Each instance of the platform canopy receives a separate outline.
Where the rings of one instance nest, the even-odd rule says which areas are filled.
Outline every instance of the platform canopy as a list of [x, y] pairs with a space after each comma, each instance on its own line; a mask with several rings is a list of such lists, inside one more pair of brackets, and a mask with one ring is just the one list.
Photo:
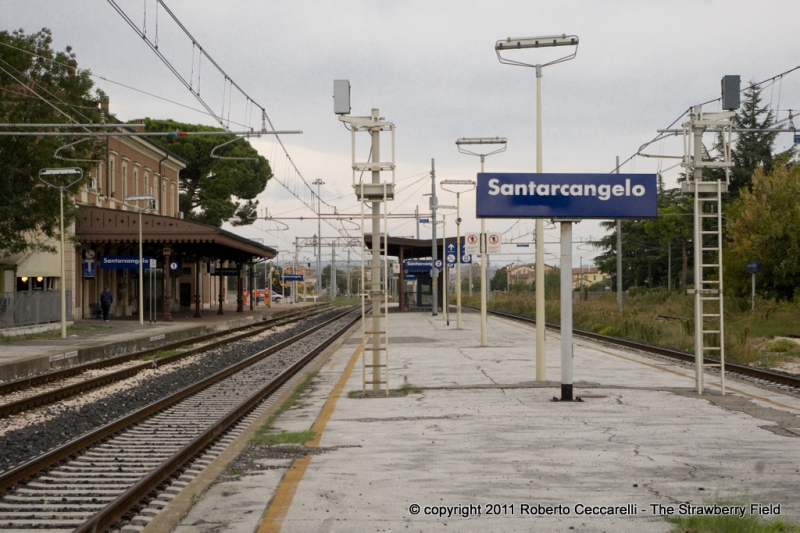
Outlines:
[[[163, 249], [169, 247], [172, 257], [190, 259], [234, 261], [240, 263], [270, 259], [277, 255], [277, 250], [216, 227], [171, 217], [142, 213], [142, 238], [145, 255], [160, 256]], [[107, 253], [112, 248], [116, 249], [115, 253], [120, 255], [127, 254], [134, 255], [138, 253], [139, 231], [139, 214], [135, 211], [125, 211], [86, 206], [80, 206], [80, 217], [76, 223], [75, 232], [83, 248], [90, 249], [104, 247]]]

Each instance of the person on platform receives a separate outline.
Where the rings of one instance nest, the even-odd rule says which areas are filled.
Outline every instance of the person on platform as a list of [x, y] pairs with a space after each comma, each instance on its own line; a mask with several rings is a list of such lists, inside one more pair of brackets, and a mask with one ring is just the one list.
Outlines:
[[104, 321], [107, 322], [109, 321], [109, 315], [111, 306], [113, 302], [113, 295], [107, 286], [105, 286], [103, 291], [100, 296], [100, 302]]

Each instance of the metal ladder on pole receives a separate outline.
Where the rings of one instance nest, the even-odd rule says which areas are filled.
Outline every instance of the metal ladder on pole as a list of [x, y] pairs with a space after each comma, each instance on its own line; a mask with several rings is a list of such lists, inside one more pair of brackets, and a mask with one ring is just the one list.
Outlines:
[[[361, 273], [362, 327], [362, 392], [366, 396], [367, 385], [386, 386], [386, 397], [389, 393], [389, 373], [388, 296], [388, 206], [387, 201], [389, 184], [383, 183], [384, 194], [380, 204], [384, 210], [378, 233], [366, 231], [365, 202], [361, 202], [361, 248], [363, 257], [378, 250], [381, 258], [379, 267], [372, 264], [367, 269], [366, 262], [362, 261]], [[371, 236], [371, 248], [366, 245], [366, 234]], [[367, 315], [367, 307], [371, 304], [371, 312]], [[373, 196], [372, 203], [377, 202]], [[371, 369], [370, 376], [367, 369]], [[366, 275], [369, 269], [370, 275]], [[369, 353], [372, 357], [368, 358]]]
[[[694, 179], [683, 184], [683, 193], [694, 195], [694, 274], [696, 378], [697, 393], [702, 394], [704, 386], [704, 368], [719, 368], [721, 393], [725, 395], [725, 351], [723, 261], [723, 209], [722, 194], [727, 191], [729, 180], [729, 169], [733, 165], [730, 154], [730, 141], [734, 112], [706, 113], [699, 107], [693, 109], [690, 121], [684, 124], [685, 159], [684, 167], [695, 169], [694, 174], [686, 173]], [[723, 143], [722, 161], [702, 161], [702, 135], [709, 126], [722, 133]], [[725, 168], [725, 180], [702, 177], [703, 168]], [[705, 356], [716, 358], [717, 362], [706, 362]]]

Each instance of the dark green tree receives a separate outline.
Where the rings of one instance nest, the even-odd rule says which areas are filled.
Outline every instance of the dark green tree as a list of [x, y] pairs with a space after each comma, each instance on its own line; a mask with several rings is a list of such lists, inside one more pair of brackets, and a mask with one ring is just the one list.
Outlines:
[[[219, 149], [214, 155], [225, 157], [250, 158], [246, 160], [215, 159], [210, 156], [213, 149], [233, 139], [230, 135], [192, 135], [180, 137], [152, 137], [153, 141], [188, 161], [188, 167], [180, 172], [181, 192], [179, 199], [180, 209], [186, 219], [219, 227], [226, 221], [235, 226], [251, 224], [255, 221], [258, 202], [255, 197], [264, 190], [272, 172], [268, 161], [262, 156], [243, 138]], [[218, 128], [177, 122], [170, 120], [159, 120], [145, 119], [146, 131], [161, 132], [180, 130], [189, 132], [198, 131], [224, 131]]]
[[507, 270], [507, 266], [504, 266], [496, 271], [489, 284], [490, 290], [495, 291], [504, 291], [508, 288]]
[[[771, 172], [773, 165], [773, 147], [777, 133], [773, 132], [751, 131], [749, 132], [740, 132], [732, 152], [732, 158], [735, 165], [732, 169], [729, 190], [729, 198], [733, 200], [739, 196], [742, 190], [750, 188], [753, 173], [757, 167], [762, 167], [767, 175]], [[775, 124], [775, 118], [771, 111], [765, 106], [761, 106], [761, 94], [762, 88], [751, 83], [744, 92], [741, 106], [736, 115], [734, 122], [736, 128], [749, 129], [765, 129], [772, 128]]]
[[[28, 36], [22, 30], [0, 32], [0, 120], [5, 123], [46, 123], [99, 122], [100, 115], [98, 104], [103, 92], [94, 92], [90, 72], [78, 68], [75, 54], [70, 47], [57, 53], [52, 50], [52, 35], [47, 28]], [[50, 250], [41, 237], [54, 238], [58, 236], [60, 222], [59, 191], [38, 181], [38, 173], [42, 168], [83, 166], [85, 176], [91, 168], [85, 163], [55, 160], [54, 155], [57, 148], [77, 139], [68, 137], [3, 136], [0, 139], [0, 255], [8, 255], [30, 250]], [[65, 156], [80, 159], [96, 159], [102, 152], [102, 143], [82, 142]], [[78, 212], [71, 197], [81, 184], [79, 183], [64, 194], [65, 227], [77, 218]]]

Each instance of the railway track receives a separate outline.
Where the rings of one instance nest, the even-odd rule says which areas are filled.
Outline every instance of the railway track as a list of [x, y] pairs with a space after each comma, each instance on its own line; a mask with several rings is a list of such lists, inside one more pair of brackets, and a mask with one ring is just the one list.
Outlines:
[[[273, 328], [294, 323], [326, 311], [327, 306], [292, 313], [253, 324], [183, 340], [157, 347], [90, 362], [42, 374], [31, 376], [0, 384], [0, 419], [32, 409], [51, 404], [112, 383], [123, 380], [154, 367], [168, 365], [205, 351], [211, 350], [217, 346], [248, 338]], [[157, 359], [136, 364], [131, 362], [154, 356], [159, 352], [173, 351], [192, 345], [199, 346]], [[84, 379], [80, 375], [99, 373]], [[121, 367], [116, 370], [109, 370], [114, 367]]]
[[251, 421], [268, 407], [263, 400], [282, 388], [306, 365], [361, 318], [359, 311], [347, 310], [304, 332], [256, 354], [170, 396], [60, 446], [34, 459], [0, 474], [0, 527], [2, 531], [33, 530], [98, 532], [121, 527], [123, 519], [141, 512], [136, 520], [144, 523], [184, 486]]
[[[633, 340], [602, 335], [589, 331], [575, 328], [573, 331], [573, 335], [590, 339], [612, 345], [625, 347], [645, 352], [656, 354], [660, 356], [690, 364], [694, 364], [696, 355], [692, 352], [683, 351]], [[725, 361], [726, 374], [734, 374], [746, 377], [766, 383], [776, 384], [793, 389], [800, 389], [800, 376], [783, 372], [760, 369], [730, 361]], [[498, 311], [487, 311], [491, 315], [499, 316], [526, 323], [535, 324], [536, 320], [532, 318]], [[546, 323], [546, 327], [560, 332], [559, 324]], [[706, 356], [705, 363], [719, 363], [718, 359]]]

